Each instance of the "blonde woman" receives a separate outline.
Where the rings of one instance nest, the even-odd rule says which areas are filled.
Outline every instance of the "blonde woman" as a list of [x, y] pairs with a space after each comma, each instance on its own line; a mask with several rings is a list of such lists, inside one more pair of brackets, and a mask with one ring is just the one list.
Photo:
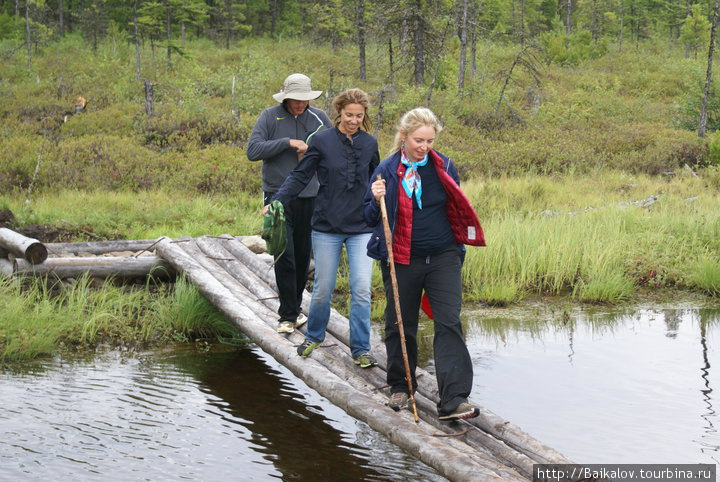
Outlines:
[[407, 381], [395, 311], [388, 257], [379, 203], [384, 195], [392, 234], [392, 247], [401, 313], [406, 341], [413, 391], [417, 389], [416, 379], [418, 318], [423, 290], [427, 294], [434, 319], [434, 359], [440, 398], [437, 408], [440, 420], [462, 419], [476, 417], [480, 411], [468, 402], [473, 380], [473, 366], [464, 338], [460, 316], [462, 298], [461, 269], [465, 244], [484, 246], [484, 235], [476, 214], [460, 188], [457, 170], [450, 160], [433, 149], [435, 139], [443, 128], [433, 112], [425, 108], [416, 108], [406, 113], [399, 122], [392, 154], [381, 162], [371, 178], [381, 175], [381, 180], [373, 181], [366, 192], [364, 210], [366, 222], [375, 228], [368, 246], [368, 256], [380, 260], [387, 301], [385, 313], [385, 343], [388, 357], [387, 378], [391, 393], [389, 406], [396, 410], [407, 407], [409, 398]]

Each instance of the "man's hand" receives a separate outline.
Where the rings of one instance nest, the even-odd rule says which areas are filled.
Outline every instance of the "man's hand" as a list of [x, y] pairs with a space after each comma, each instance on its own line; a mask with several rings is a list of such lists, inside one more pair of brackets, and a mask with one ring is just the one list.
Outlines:
[[268, 204], [264, 206], [262, 210], [262, 215], [264, 216], [266, 215], [269, 208], [269, 204]]
[[308, 145], [304, 142], [302, 140], [296, 139], [290, 139], [289, 143], [291, 148], [293, 148], [300, 155], [304, 154], [307, 150], [308, 149]]

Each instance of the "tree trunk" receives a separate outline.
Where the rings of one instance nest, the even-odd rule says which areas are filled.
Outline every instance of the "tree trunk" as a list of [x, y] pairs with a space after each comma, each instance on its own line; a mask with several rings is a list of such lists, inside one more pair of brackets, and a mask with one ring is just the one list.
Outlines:
[[4, 250], [18, 258], [22, 258], [34, 264], [42, 263], [47, 259], [48, 255], [46, 247], [36, 239], [26, 237], [21, 234], [6, 228], [0, 228], [0, 245]]
[[137, 0], [135, 0], [133, 4], [133, 14], [134, 36], [135, 49], [136, 71], [136, 81], [140, 82], [141, 78], [141, 67], [140, 48], [138, 28], [137, 11]]
[[388, 35], [388, 44], [389, 66], [389, 81], [391, 96], [394, 97], [394, 71], [393, 54], [393, 50], [392, 37]]
[[571, 35], [571, 16], [572, 4], [572, 0], [567, 0], [566, 5], [566, 12], [565, 27], [566, 35], [569, 36]]
[[358, 20], [357, 24], [358, 38], [360, 79], [364, 82], [366, 81], [366, 49], [365, 26], [365, 0], [358, 0]]
[[[686, 15], [685, 16], [686, 18], [691, 15], [691, 11], [690, 0], [686, 0], [685, 5], [685, 11]], [[685, 49], [684, 51], [685, 53], [684, 57], [685, 59], [689, 59], [690, 48], [690, 44], [686, 41], [684, 45]]]
[[519, 28], [520, 34], [520, 40], [521, 48], [525, 47], [526, 40], [525, 25], [525, 16], [526, 4], [525, 0], [520, 0], [520, 24]]
[[30, 0], [26, 0], [25, 7], [25, 18], [26, 34], [26, 38], [28, 58], [28, 70], [31, 70], [32, 66], [31, 61], [31, 42], [30, 25], [29, 16]]
[[376, 139], [379, 133], [383, 118], [383, 111], [385, 95], [385, 91], [384, 89], [380, 91], [379, 98], [377, 102], [377, 112], [375, 126], [373, 135]]
[[60, 37], [64, 38], [65, 33], [64, 24], [64, 11], [63, 2], [62, 0], [58, 0], [58, 4], [59, 24], [59, 33]]
[[704, 138], [706, 133], [707, 123], [707, 107], [712, 79], [712, 64], [716, 37], [716, 33], [718, 21], [719, 0], [715, 0], [714, 4], [710, 39], [708, 55], [706, 79], [700, 117], [698, 127], [698, 136]]
[[15, 17], [19, 17], [20, 12], [20, 8], [19, 4], [20, 0], [15, 0]]
[[466, 55], [468, 35], [468, 0], [463, 0], [462, 12], [460, 26], [460, 52], [458, 78], [458, 93], [461, 98], [464, 92], [466, 63]]
[[146, 113], [148, 117], [152, 117], [154, 113], [154, 95], [153, 97], [154, 84], [146, 80], [145, 81], [144, 85], [145, 87], [145, 105]]
[[620, 13], [620, 21], [618, 37], [618, 51], [622, 50], [623, 37], [624, 17], [625, 10], [622, 6], [621, 8]]
[[167, 45], [167, 65], [168, 69], [172, 69], [171, 56], [171, 33], [170, 10], [170, 6], [169, 2], [166, 2], [166, 23]]
[[471, 97], [474, 91], [475, 79], [477, 72], [476, 65], [477, 43], [477, 34], [474, 28], [471, 34], [471, 62], [470, 73]]
[[415, 7], [413, 23], [414, 35], [414, 81], [415, 85], [424, 85], [425, 61], [424, 28], [422, 14], [422, 0], [415, 0]]
[[181, 24], [181, 45], [184, 49], [185, 45], [186, 31], [186, 26], [184, 20]]
[[592, 15], [592, 28], [591, 31], [593, 43], [597, 43], [600, 35], [600, 9], [598, 4], [598, 0], [593, 0]]
[[278, 12], [278, 0], [271, 0], [270, 2], [271, 6], [270, 10], [271, 16], [271, 22], [270, 33], [272, 38], [274, 38], [276, 28]]

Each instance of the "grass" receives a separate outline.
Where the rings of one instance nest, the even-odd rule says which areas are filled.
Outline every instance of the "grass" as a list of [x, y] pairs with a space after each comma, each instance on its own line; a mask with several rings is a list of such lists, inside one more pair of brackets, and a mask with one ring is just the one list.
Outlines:
[[172, 192], [159, 190], [131, 192], [123, 191], [100, 191], [68, 190], [37, 194], [30, 200], [23, 196], [0, 195], [0, 205], [14, 212], [18, 225], [43, 224], [73, 229], [82, 228], [109, 239], [148, 239], [164, 236], [170, 237], [231, 234], [257, 234], [261, 227], [261, 196], [249, 193], [240, 192], [232, 196], [216, 196], [205, 194]]
[[[707, 141], [694, 134], [706, 65], [700, 60], [685, 59], [681, 47], [652, 39], [569, 67], [548, 63], [539, 66], [543, 80], [537, 110], [528, 101], [531, 77], [516, 69], [501, 108], [495, 112], [502, 76], [519, 50], [515, 44], [479, 42], [478, 74], [466, 84], [466, 96], [457, 93], [455, 52], [449, 50], [441, 60], [430, 106], [446, 125], [435, 146], [453, 159], [486, 231], [488, 247], [468, 249], [463, 274], [466, 301], [504, 307], [533, 296], [561, 296], [580, 302], [621, 303], [648, 289], [692, 290], [716, 299], [720, 294], [720, 269], [714, 255], [720, 250], [719, 221], [720, 168]], [[383, 117], [378, 119], [380, 92], [387, 87], [388, 62], [384, 45], [369, 45], [368, 81], [360, 81], [355, 74], [353, 46], [338, 50], [297, 41], [246, 39], [230, 49], [218, 49], [206, 40], [190, 41], [171, 69], [142, 48], [142, 76], [155, 84], [155, 115], [145, 114], [143, 85], [134, 78], [134, 51], [129, 44], [102, 42], [95, 52], [78, 36], [69, 35], [60, 41], [36, 48], [30, 72], [23, 53], [8, 42], [0, 42], [0, 79], [0, 209], [12, 209], [18, 225], [43, 224], [79, 233], [90, 232], [107, 240], [230, 234], [257, 234], [260, 228], [261, 164], [247, 161], [243, 153], [254, 122], [288, 73], [301, 70], [311, 77], [316, 88], [335, 93], [347, 87], [361, 87], [371, 94], [381, 153], [389, 149], [397, 120], [404, 111], [426, 102], [428, 88], [403, 85], [411, 76], [412, 63], [395, 63], [395, 92], [384, 95]], [[105, 342], [181, 340], [223, 331], [193, 288], [181, 284], [153, 295], [107, 285], [96, 291], [83, 282], [53, 293], [40, 283], [24, 287], [4, 281], [0, 288], [0, 347], [3, 360], [53, 353], [76, 346], [92, 347]], [[373, 272], [373, 320], [383, 317], [382, 285], [377, 265]], [[89, 100], [87, 112], [62, 121], [79, 94]], [[346, 311], [347, 280], [341, 275], [335, 305]], [[631, 203], [657, 195], [657, 202], [645, 208]], [[711, 105], [711, 130], [719, 128]], [[325, 108], [329, 99], [320, 97], [314, 105]], [[231, 94], [233, 77], [242, 87]]]
[[[700, 256], [720, 249], [717, 234], [720, 222], [715, 212], [720, 201], [717, 190], [706, 188], [707, 181], [691, 176], [669, 180], [650, 176], [611, 173], [599, 178], [585, 176], [514, 178], [464, 183], [465, 190], [481, 212], [490, 213], [486, 219], [481, 215], [488, 243], [486, 248], [468, 248], [463, 274], [468, 299], [503, 305], [522, 298], [524, 293], [556, 295], [567, 294], [581, 301], [617, 303], [631, 298], [635, 287], [650, 286], [660, 288], [693, 289], [703, 280], [704, 292], [713, 294], [710, 264], [693, 262]], [[644, 207], [634, 203], [657, 195], [656, 203]]]
[[0, 362], [21, 361], [78, 350], [91, 350], [103, 344], [110, 346], [134, 346], [211, 338], [237, 338], [238, 331], [191, 285], [181, 278], [172, 286], [164, 286], [158, 294], [142, 288], [124, 287], [106, 283], [99, 287], [92, 287], [87, 278], [81, 278], [72, 284], [48, 284], [45, 279], [19, 280], [0, 279]]

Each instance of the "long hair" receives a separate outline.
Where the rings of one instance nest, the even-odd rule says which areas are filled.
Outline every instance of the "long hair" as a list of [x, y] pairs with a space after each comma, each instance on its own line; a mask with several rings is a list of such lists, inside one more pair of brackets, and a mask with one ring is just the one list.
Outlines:
[[346, 106], [350, 104], [359, 104], [363, 106], [365, 112], [361, 126], [362, 130], [369, 132], [371, 128], [371, 123], [368, 112], [370, 103], [368, 94], [358, 88], [352, 88], [347, 90], [346, 90], [335, 97], [332, 102], [332, 105], [336, 112], [334, 123], [335, 126], [339, 125], [340, 121], [340, 111]]
[[429, 108], [419, 107], [406, 112], [401, 118], [397, 126], [397, 131], [394, 140], [393, 146], [390, 153], [398, 152], [403, 144], [403, 137], [410, 134], [420, 127], [425, 126], [429, 126], [435, 129], [436, 135], [442, 131], [443, 127], [436, 116]]

